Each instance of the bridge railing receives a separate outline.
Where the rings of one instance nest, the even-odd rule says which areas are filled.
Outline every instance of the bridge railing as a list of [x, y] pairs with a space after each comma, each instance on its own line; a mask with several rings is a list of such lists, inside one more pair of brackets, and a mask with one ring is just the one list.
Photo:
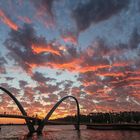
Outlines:
[[0, 114], [13, 115], [23, 115], [20, 113], [18, 113], [5, 111], [4, 112], [0, 112]]

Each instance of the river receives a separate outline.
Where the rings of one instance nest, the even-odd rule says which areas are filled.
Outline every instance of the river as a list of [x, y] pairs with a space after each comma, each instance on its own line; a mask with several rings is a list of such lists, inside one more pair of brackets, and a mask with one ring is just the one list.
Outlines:
[[140, 131], [124, 131], [114, 130], [116, 131], [111, 130], [107, 131], [107, 130], [102, 131], [96, 130], [87, 130], [85, 126], [81, 126], [81, 129], [79, 133], [76, 129], [75, 131], [74, 128], [72, 125], [55, 125], [51, 126], [51, 125], [45, 127], [42, 135], [41, 136], [37, 136], [35, 133], [32, 137], [28, 137], [26, 136], [28, 132], [28, 131], [26, 126], [2, 126], [2, 128], [0, 132], [0, 140], [140, 140]]

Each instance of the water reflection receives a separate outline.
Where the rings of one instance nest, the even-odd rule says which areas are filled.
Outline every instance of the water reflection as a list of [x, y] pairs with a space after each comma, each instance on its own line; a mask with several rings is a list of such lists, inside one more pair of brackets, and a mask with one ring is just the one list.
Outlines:
[[74, 127], [72, 126], [62, 126], [58, 125], [60, 126], [49, 126], [45, 127], [43, 134], [39, 136], [36, 134], [35, 134], [31, 137], [27, 137], [27, 135], [26, 135], [28, 131], [26, 127], [24, 126], [3, 126], [1, 131], [0, 132], [0, 140], [18, 140], [16, 139], [23, 140], [139, 140], [140, 135], [140, 131], [104, 131], [88, 130], [83, 126], [82, 126], [80, 131], [74, 130]]

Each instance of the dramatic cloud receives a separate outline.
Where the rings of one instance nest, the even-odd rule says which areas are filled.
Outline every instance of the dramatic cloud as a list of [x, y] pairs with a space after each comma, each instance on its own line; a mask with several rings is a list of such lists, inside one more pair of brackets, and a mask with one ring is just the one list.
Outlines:
[[20, 88], [22, 89], [27, 85], [28, 85], [27, 81], [21, 80], [20, 79], [19, 84]]
[[44, 93], [49, 94], [47, 93], [53, 94], [53, 92], [58, 92], [59, 91], [59, 87], [57, 85], [45, 84], [47, 85], [38, 86], [33, 89], [40, 92], [40, 93]]
[[[5, 32], [4, 24], [1, 24], [0, 44], [1, 48], [0, 65], [0, 72], [2, 76], [0, 78], [0, 85], [12, 91], [24, 106], [27, 111], [31, 114], [35, 114], [39, 112], [42, 116], [61, 98], [67, 95], [73, 95], [79, 99], [81, 111], [84, 115], [95, 111], [108, 111], [113, 110], [117, 111], [130, 109], [139, 110], [140, 92], [140, 64], [139, 60], [140, 54], [140, 29], [139, 27], [140, 21], [138, 12], [139, 8], [139, 2], [136, 1], [129, 3], [129, 0], [87, 0], [69, 1], [41, 0], [23, 1], [19, 6], [15, 0], [9, 5], [13, 8], [7, 8], [7, 3], [0, 2], [3, 10], [0, 10], [0, 20], [10, 27], [11, 29], [9, 33]], [[75, 113], [74, 103], [65, 101], [60, 107], [55, 116], [63, 115], [69, 111], [73, 114]], [[2, 99], [4, 98], [1, 103], [3, 105], [0, 109], [4, 110], [7, 103], [9, 108], [16, 110], [15, 106], [13, 106], [11, 101], [8, 105], [9, 100], [0, 93]], [[52, 22], [56, 24], [53, 28], [44, 26], [44, 24], [48, 25]], [[92, 24], [96, 24], [95, 28], [90, 30], [86, 30]], [[69, 105], [69, 110], [64, 109]], [[81, 33], [79, 32], [85, 30], [87, 31]], [[16, 18], [16, 24], [14, 21]]]
[[77, 45], [78, 41], [78, 34], [76, 32], [68, 31], [64, 31], [60, 34], [63, 34], [61, 35], [63, 40], [64, 40], [65, 43], [71, 43], [75, 45]]
[[56, 55], [61, 56], [60, 52], [61, 51], [55, 48], [50, 44], [45, 45], [47, 44], [33, 44], [32, 47], [33, 51], [36, 53], [49, 52]]
[[42, 86], [46, 84], [46, 82], [51, 82], [56, 80], [53, 78], [46, 77], [48, 78], [46, 78], [43, 74], [39, 72], [35, 72], [32, 76], [32, 79], [36, 81], [42, 85]]
[[77, 26], [78, 30], [80, 31], [84, 30], [89, 27], [92, 23], [97, 23], [107, 19], [116, 14], [121, 10], [128, 5], [129, 1], [130, 0], [105, 0], [107, 1], [101, 0], [89, 0], [89, 1], [83, 4], [84, 3], [79, 4], [75, 9], [72, 14], [74, 19], [75, 19]]
[[1, 8], [0, 10], [0, 20], [7, 25], [12, 29], [17, 31], [19, 27], [18, 26], [18, 25], [11, 20]]
[[52, 16], [53, 16], [52, 7], [53, 1], [55, 0], [39, 0], [41, 1], [35, 0], [30, 1], [33, 3], [36, 8], [38, 12], [38, 15], [41, 15], [48, 14]]
[[[131, 91], [131, 96], [136, 96], [134, 92], [135, 90], [139, 91], [138, 87], [138, 83], [133, 83], [137, 81], [139, 82], [140, 78], [137, 76], [138, 74], [139, 67], [132, 67], [138, 63], [138, 59], [135, 59], [126, 57], [126, 53], [132, 49], [129, 46], [133, 40], [133, 33], [130, 39], [129, 44], [123, 44], [125, 45], [120, 44], [117, 46], [111, 47], [106, 44], [103, 40], [98, 39], [90, 46], [84, 50], [79, 51], [78, 49], [72, 46], [64, 46], [65, 50], [61, 49], [61, 44], [53, 42], [48, 42], [42, 37], [37, 36], [36, 33], [32, 27], [28, 25], [24, 25], [24, 27], [18, 31], [11, 31], [9, 38], [5, 43], [7, 47], [10, 51], [10, 54], [15, 61], [17, 63], [28, 73], [29, 73], [32, 79], [36, 81], [39, 85], [31, 90], [37, 91], [42, 94], [43, 93], [52, 93], [60, 91], [60, 96], [64, 97], [63, 93], [67, 94], [71, 92], [76, 95], [76, 92], [79, 99], [82, 95], [80, 90], [86, 94], [93, 96], [98, 101], [106, 102], [107, 101], [119, 102], [122, 98], [126, 98]], [[53, 79], [45, 77], [42, 73], [38, 72], [33, 72], [33, 69], [39, 67], [47, 67], [59, 70], [66, 70], [70, 72], [75, 72], [79, 74], [78, 80], [80, 81], [81, 85], [77, 91], [77, 88], [73, 88], [73, 83], [69, 82], [57, 83], [57, 85], [53, 85], [49, 84]], [[30, 101], [34, 100], [34, 96], [33, 92], [31, 93], [30, 89], [24, 87], [25, 82], [20, 82], [20, 87], [24, 88], [25, 96], [29, 97]], [[122, 91], [126, 93], [123, 97], [119, 97]], [[117, 104], [113, 104], [112, 107], [116, 108]], [[63, 92], [60, 85], [63, 85]], [[37, 45], [33, 47], [34, 43]], [[120, 51], [122, 54], [118, 55]], [[120, 85], [122, 90], [119, 89]], [[28, 92], [31, 95], [27, 95]], [[121, 51], [121, 49], [126, 51]], [[48, 82], [48, 84], [45, 83]]]
[[[46, 60], [46, 56], [42, 54], [36, 54], [32, 49], [32, 44], [38, 42], [42, 41], [42, 39], [41, 37], [37, 37], [35, 32], [33, 28], [29, 25], [25, 24], [22, 29], [21, 29], [18, 31], [14, 31], [12, 30], [9, 35], [10, 36], [9, 39], [7, 39], [5, 43], [7, 48], [10, 50], [9, 54], [15, 61], [17, 63], [26, 71], [31, 72], [30, 69], [32, 66], [41, 64]], [[44, 38], [43, 39], [44, 41]]]

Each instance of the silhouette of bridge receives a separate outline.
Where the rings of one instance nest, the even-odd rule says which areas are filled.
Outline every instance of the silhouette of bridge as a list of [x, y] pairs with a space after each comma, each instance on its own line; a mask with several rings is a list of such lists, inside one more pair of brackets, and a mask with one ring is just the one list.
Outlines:
[[0, 118], [13, 118], [24, 119], [28, 118], [29, 120], [36, 121], [41, 121], [41, 119], [34, 117], [26, 116], [13, 114], [0, 114]]
[[37, 121], [38, 119], [33, 117], [29, 117], [24, 109], [20, 103], [17, 99], [11, 92], [6, 89], [2, 87], [0, 87], [1, 90], [12, 98], [13, 101], [15, 102], [19, 109], [22, 114], [22, 116], [20, 115], [16, 115], [4, 114], [0, 114], [0, 117], [18, 118], [25, 119], [26, 123], [27, 126], [29, 131], [29, 135], [31, 135], [35, 132], [37, 132], [37, 134], [41, 134], [44, 127], [49, 121], [49, 119], [58, 106], [65, 100], [68, 98], [71, 98], [75, 100], [77, 108], [77, 124], [75, 124], [75, 126], [76, 130], [80, 130], [80, 110], [78, 100], [73, 96], [69, 95], [64, 97], [53, 106], [53, 107], [49, 112], [44, 119], [40, 120], [40, 123], [38, 123], [38, 126], [36, 130], [32, 121], [35, 120], [33, 121]]
[[[23, 119], [27, 118], [36, 123], [34, 124], [37, 124], [37, 122], [41, 122], [42, 120], [42, 119], [34, 117], [29, 117], [20, 115], [12, 114], [1, 114], [0, 112], [0, 118], [10, 118]], [[56, 124], [69, 125], [77, 125], [77, 123], [73, 122], [69, 122], [65, 121], [67, 122], [63, 121], [64, 122], [61, 121], [49, 120], [46, 122], [46, 126], [48, 124], [53, 124], [58, 125]], [[88, 123], [80, 123], [80, 125], [86, 125], [90, 123]]]

